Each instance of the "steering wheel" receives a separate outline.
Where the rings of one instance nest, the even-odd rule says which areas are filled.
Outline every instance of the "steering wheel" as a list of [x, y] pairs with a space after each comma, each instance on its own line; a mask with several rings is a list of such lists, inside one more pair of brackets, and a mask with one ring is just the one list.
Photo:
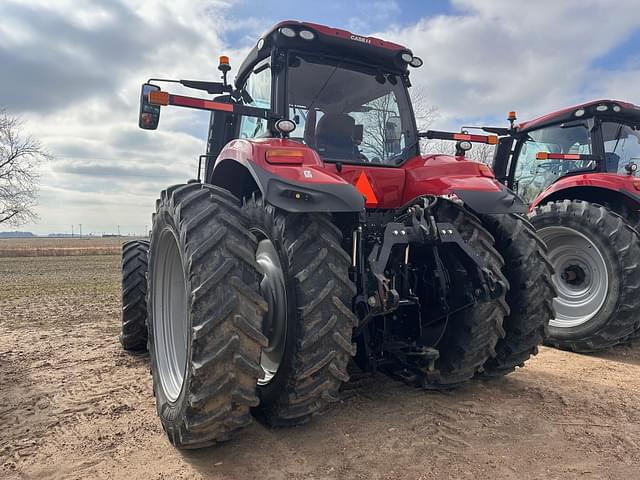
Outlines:
[[551, 173], [556, 173], [552, 170], [556, 167], [559, 171], [559, 164], [556, 162], [543, 162], [535, 165], [535, 169], [534, 170], [533, 168], [531, 173], [537, 173], [541, 170], [547, 170], [553, 172]]

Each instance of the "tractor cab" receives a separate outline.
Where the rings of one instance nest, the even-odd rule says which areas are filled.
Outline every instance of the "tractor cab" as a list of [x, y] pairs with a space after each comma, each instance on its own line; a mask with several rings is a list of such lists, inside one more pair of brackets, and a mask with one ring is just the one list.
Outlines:
[[[408, 66], [419, 67], [423, 62], [402, 46], [374, 38], [357, 36], [345, 31], [303, 22], [282, 22], [260, 38], [240, 68], [235, 82], [238, 100], [246, 106], [262, 108], [271, 111], [272, 119], [241, 116], [232, 129], [227, 129], [227, 136], [209, 144], [209, 154], [214, 157], [231, 138], [256, 138], [280, 136], [282, 132], [276, 131], [273, 119], [284, 118], [291, 121], [287, 137], [314, 149], [324, 162], [369, 163], [384, 165], [397, 165], [417, 153], [417, 131], [407, 91], [409, 84]], [[214, 115], [214, 130], [218, 130], [217, 123], [229, 120]]]
[[[184, 80], [171, 81], [219, 95], [212, 100], [173, 95], [162, 91], [150, 81], [142, 87], [140, 128], [152, 129], [158, 126], [159, 105], [175, 105], [212, 111], [206, 152], [204, 181], [228, 188], [242, 198], [256, 185], [263, 185], [273, 173], [281, 176], [286, 170], [281, 165], [303, 164], [312, 166], [301, 180], [328, 183], [338, 181], [356, 189], [349, 192], [342, 186], [339, 198], [296, 188], [307, 210], [313, 202], [319, 210], [328, 208], [349, 211], [360, 210], [355, 197], [366, 197], [365, 208], [396, 209], [422, 194], [459, 197], [478, 213], [503, 213], [526, 210], [525, 205], [498, 181], [487, 166], [466, 160], [462, 154], [420, 156], [420, 138], [455, 139], [460, 145], [472, 142], [494, 143], [498, 137], [433, 131], [419, 132], [409, 94], [411, 68], [419, 68], [423, 62], [404, 46], [372, 37], [365, 37], [343, 30], [305, 22], [285, 21], [275, 26], [260, 38], [241, 65], [233, 85], [227, 83], [226, 77], [230, 68], [228, 57], [222, 57], [219, 68], [223, 74], [223, 83]], [[237, 140], [251, 141], [252, 149], [277, 149], [265, 164], [262, 160], [267, 152], [260, 152], [258, 163], [239, 158]], [[280, 208], [295, 208], [297, 194], [281, 191], [275, 203]], [[281, 147], [291, 148], [283, 158]], [[350, 207], [343, 204], [346, 197], [351, 198]], [[244, 169], [238, 169], [237, 162], [244, 163]]]
[[522, 123], [508, 130], [502, 138], [494, 160], [494, 169], [498, 177], [519, 194], [526, 203], [531, 204], [544, 192], [552, 187], [561, 178], [598, 174], [612, 176], [633, 177], [637, 176], [637, 165], [640, 160], [640, 108], [629, 103], [607, 100], [588, 102]]

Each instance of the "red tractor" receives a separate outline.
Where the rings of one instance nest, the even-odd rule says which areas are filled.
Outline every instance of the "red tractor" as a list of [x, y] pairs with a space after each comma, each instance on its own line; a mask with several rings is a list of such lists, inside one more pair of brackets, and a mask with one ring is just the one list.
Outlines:
[[[234, 86], [227, 84], [228, 58], [221, 57], [222, 82], [173, 81], [215, 95], [212, 100], [169, 94], [149, 80], [142, 88], [140, 127], [156, 129], [162, 105], [173, 105], [212, 111], [203, 176], [165, 189], [157, 201], [148, 253], [147, 283], [141, 284], [140, 273], [147, 264], [147, 250], [144, 244], [125, 245], [123, 264], [123, 344], [139, 346], [146, 340], [134, 334], [146, 319], [157, 410], [169, 439], [180, 448], [198, 448], [224, 439], [251, 420], [250, 412], [273, 426], [303, 423], [337, 397], [341, 384], [349, 380], [348, 364], [367, 372], [383, 371], [426, 389], [450, 389], [478, 375], [503, 376], [523, 364], [542, 342], [552, 311], [553, 288], [545, 248], [530, 223], [520, 215], [527, 207], [483, 165], [448, 155], [419, 155], [420, 137], [443, 134], [418, 131], [409, 97], [409, 67], [419, 67], [423, 62], [404, 46], [315, 24], [288, 21], [278, 24], [259, 40], [238, 71]], [[497, 141], [497, 137], [481, 135], [463, 140]]]
[[495, 155], [494, 170], [499, 179], [516, 192], [530, 205], [530, 219], [547, 245], [550, 259], [555, 269], [553, 280], [558, 292], [555, 302], [556, 315], [549, 326], [549, 342], [558, 347], [580, 352], [589, 352], [605, 349], [633, 337], [640, 327], [640, 245], [637, 229], [640, 224], [640, 179], [636, 178], [637, 164], [640, 160], [640, 107], [620, 101], [599, 100], [568, 108], [514, 126], [515, 114], [511, 118], [511, 129], [487, 128], [484, 130], [502, 135]]

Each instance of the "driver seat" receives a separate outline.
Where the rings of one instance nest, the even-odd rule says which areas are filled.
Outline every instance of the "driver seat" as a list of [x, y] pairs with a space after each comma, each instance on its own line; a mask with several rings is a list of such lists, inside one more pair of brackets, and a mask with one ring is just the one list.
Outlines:
[[318, 122], [316, 129], [316, 148], [321, 155], [335, 158], [350, 159], [354, 158], [357, 148], [354, 141], [355, 123], [354, 118], [346, 114], [340, 113], [333, 113], [323, 115]]
[[611, 152], [605, 152], [604, 156], [605, 158], [605, 167], [607, 172], [617, 173], [619, 168], [620, 157], [618, 154]]

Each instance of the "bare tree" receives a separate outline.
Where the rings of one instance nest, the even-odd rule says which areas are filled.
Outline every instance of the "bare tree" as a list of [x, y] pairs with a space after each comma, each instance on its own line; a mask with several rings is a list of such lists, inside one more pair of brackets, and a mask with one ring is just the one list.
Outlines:
[[[365, 134], [360, 145], [362, 151], [370, 161], [377, 162], [384, 161], [401, 151], [401, 135], [399, 122], [400, 118], [395, 97], [391, 92], [368, 102], [364, 107], [362, 111], [354, 114], [357, 118], [358, 123], [362, 124]], [[410, 93], [418, 130], [423, 131], [428, 129], [438, 116], [438, 108], [427, 103], [427, 97], [422, 88], [413, 88]]]
[[51, 158], [50, 154], [45, 150], [39, 142], [30, 136], [23, 136], [21, 132], [23, 125], [19, 118], [10, 116], [4, 108], [0, 108], [0, 224], [4, 223], [15, 226], [37, 218], [34, 210], [38, 188], [39, 175], [37, 169], [38, 165], [42, 160]]
[[[358, 120], [363, 126], [366, 133], [361, 144], [361, 151], [366, 154], [369, 161], [378, 162], [392, 156], [400, 151], [400, 141], [393, 142], [389, 140], [390, 132], [390, 122], [393, 118], [398, 116], [395, 99], [391, 93], [370, 101], [366, 106], [367, 110], [359, 113]], [[425, 131], [431, 128], [440, 116], [438, 107], [429, 103], [426, 91], [423, 87], [413, 87], [410, 91], [410, 95], [418, 131]], [[420, 139], [420, 152], [448, 155], [456, 155], [456, 142], [452, 141], [432, 139]], [[491, 164], [493, 158], [494, 146], [486, 144], [474, 143], [471, 150], [464, 155], [470, 160], [487, 164]]]
[[431, 126], [439, 117], [439, 110], [438, 106], [430, 104], [428, 101], [428, 96], [424, 87], [412, 87], [409, 91], [417, 126], [419, 131], [427, 131]]
[[[439, 117], [439, 110], [437, 106], [429, 104], [427, 100], [427, 96], [424, 88], [414, 87], [410, 92], [412, 102], [418, 128], [419, 131], [423, 131], [428, 130]], [[422, 139], [420, 143], [422, 153], [434, 153], [446, 155], [455, 155], [456, 147], [456, 142], [452, 141], [444, 140]], [[466, 152], [465, 157], [471, 160], [487, 164], [492, 164], [495, 146], [493, 145], [478, 143], [473, 143], [472, 149]]]

